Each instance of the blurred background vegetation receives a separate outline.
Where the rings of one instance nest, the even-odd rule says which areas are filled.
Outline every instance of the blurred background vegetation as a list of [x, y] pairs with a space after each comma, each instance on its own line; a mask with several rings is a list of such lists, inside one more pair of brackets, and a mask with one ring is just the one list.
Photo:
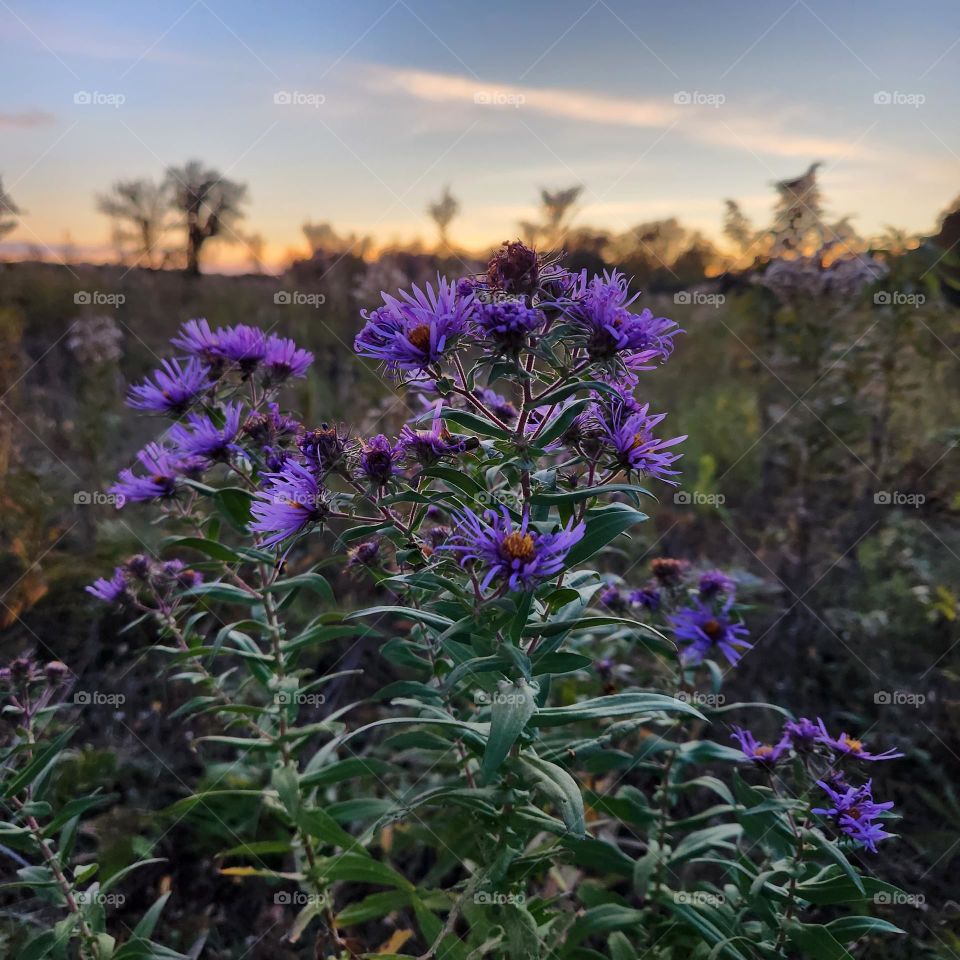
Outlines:
[[[958, 697], [960, 584], [960, 501], [956, 447], [960, 432], [960, 323], [958, 317], [960, 215], [953, 204], [926, 237], [859, 238], [847, 221], [827, 223], [813, 165], [801, 178], [776, 184], [774, 222], [759, 230], [729, 201], [724, 249], [672, 219], [641, 224], [615, 235], [577, 224], [578, 187], [543, 193], [541, 219], [512, 229], [542, 251], [564, 251], [567, 265], [593, 271], [620, 265], [653, 312], [676, 319], [686, 331], [669, 365], [643, 375], [642, 388], [654, 411], [669, 411], [670, 435], [685, 434], [682, 486], [663, 495], [631, 553], [610, 559], [610, 570], [640, 586], [652, 557], [667, 555], [737, 570], [756, 602], [749, 621], [756, 647], [728, 683], [736, 700], [767, 699], [909, 754], [881, 771], [885, 790], [903, 814], [902, 839], [872, 858], [877, 874], [926, 899], [919, 907], [890, 907], [890, 918], [916, 935], [888, 941], [870, 956], [953, 957], [960, 951], [960, 925], [952, 882], [960, 854], [960, 701]], [[120, 263], [102, 266], [32, 261], [0, 264], [0, 633], [5, 657], [29, 649], [69, 663], [85, 689], [124, 695], [124, 703], [86, 708], [74, 763], [77, 790], [99, 785], [114, 799], [92, 825], [104, 873], [133, 853], [168, 857], [128, 907], [133, 915], [171, 885], [180, 891], [172, 921], [186, 943], [216, 920], [242, 917], [252, 959], [281, 956], [272, 940], [254, 943], [279, 908], [216, 871], [215, 855], [234, 842], [210, 817], [164, 818], [159, 812], [218, 770], [204, 767], [185, 727], [167, 719], [185, 692], [157, 679], [158, 665], [142, 657], [145, 637], [90, 601], [82, 586], [155, 537], [142, 510], [115, 511], [104, 492], [148, 436], [144, 423], [122, 404], [126, 385], [153, 369], [182, 321], [204, 315], [212, 325], [247, 322], [291, 336], [316, 354], [314, 370], [289, 399], [308, 424], [341, 420], [359, 432], [396, 432], [413, 408], [350, 349], [362, 309], [377, 306], [380, 291], [482, 270], [488, 252], [455, 250], [447, 238], [459, 204], [448, 187], [429, 208], [439, 233], [435, 248], [377, 249], [370, 238], [340, 235], [329, 223], [304, 225], [309, 253], [278, 276], [258, 272], [257, 239], [240, 230], [245, 189], [194, 163], [174, 172], [166, 185], [130, 180], [100, 198], [100, 209], [113, 220]], [[200, 274], [203, 245], [228, 231], [250, 251], [251, 273], [234, 276]], [[866, 288], [847, 290], [832, 265], [881, 265]], [[337, 584], [347, 606], [374, 589], [341, 570]], [[360, 647], [341, 666], [383, 671], [372, 650]], [[0, 190], [0, 223], [16, 220], [16, 204]]]

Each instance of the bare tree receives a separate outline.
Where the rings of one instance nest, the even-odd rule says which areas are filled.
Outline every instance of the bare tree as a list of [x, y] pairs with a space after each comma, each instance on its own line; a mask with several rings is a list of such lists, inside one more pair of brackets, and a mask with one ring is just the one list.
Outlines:
[[113, 239], [125, 258], [130, 257], [133, 262], [151, 268], [161, 265], [165, 256], [161, 246], [163, 236], [170, 225], [168, 219], [171, 192], [167, 181], [158, 183], [144, 178], [113, 183], [109, 193], [97, 197], [97, 210], [114, 220]]
[[247, 201], [247, 186], [225, 178], [215, 170], [207, 168], [199, 161], [194, 160], [179, 168], [169, 167], [167, 178], [171, 191], [173, 209], [183, 216], [182, 224], [187, 230], [186, 269], [189, 274], [199, 274], [200, 252], [207, 240], [219, 237], [230, 242], [243, 239], [237, 234], [236, 223], [245, 216], [241, 206]]
[[329, 223], [314, 223], [308, 221], [302, 225], [302, 230], [309, 246], [312, 255], [320, 253], [331, 255], [351, 254], [365, 260], [373, 247], [373, 238], [368, 235], [361, 236], [354, 233], [343, 235], [339, 234]]
[[569, 220], [572, 219], [574, 206], [584, 190], [583, 185], [577, 185], [572, 187], [555, 191], [541, 190], [542, 212], [543, 212], [545, 240], [548, 245], [557, 246], [561, 244], [568, 229]]
[[0, 237], [4, 236], [15, 228], [18, 222], [16, 218], [23, 212], [16, 206], [9, 194], [5, 192], [2, 182], [2, 177], [0, 177]]
[[428, 204], [427, 211], [437, 226], [439, 234], [439, 247], [444, 248], [449, 248], [448, 227], [461, 208], [459, 202], [450, 191], [450, 187], [446, 186], [439, 201]]

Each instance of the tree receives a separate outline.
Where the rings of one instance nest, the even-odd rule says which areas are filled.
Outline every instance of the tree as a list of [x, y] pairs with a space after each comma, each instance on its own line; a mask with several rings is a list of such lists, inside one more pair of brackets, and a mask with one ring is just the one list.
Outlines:
[[449, 247], [448, 231], [449, 225], [458, 213], [460, 209], [459, 201], [451, 194], [449, 186], [446, 186], [440, 199], [436, 202], [428, 204], [427, 211], [437, 226], [439, 234], [439, 246], [444, 249]]
[[109, 193], [97, 197], [97, 210], [114, 220], [113, 238], [118, 248], [132, 259], [134, 263], [153, 268], [162, 264], [165, 254], [161, 247], [162, 238], [169, 226], [168, 218], [171, 195], [169, 181], [164, 181], [157, 183], [145, 178], [141, 179], [114, 182]]
[[0, 237], [1, 237], [12, 231], [17, 225], [17, 221], [16, 217], [22, 212], [13, 201], [9, 194], [5, 192], [2, 182], [2, 177], [0, 177]]
[[522, 220], [519, 225], [525, 241], [532, 246], [538, 245], [553, 248], [563, 245], [569, 229], [569, 222], [572, 218], [574, 205], [585, 189], [581, 184], [572, 187], [553, 191], [541, 188], [540, 224]]
[[737, 202], [728, 198], [725, 202], [726, 209], [724, 218], [723, 235], [733, 244], [737, 263], [748, 259], [750, 253], [758, 239], [758, 234], [749, 218], [745, 215]]
[[236, 230], [236, 224], [245, 215], [241, 208], [247, 199], [247, 187], [225, 177], [215, 170], [207, 168], [199, 161], [194, 160], [179, 168], [171, 166], [167, 173], [167, 179], [172, 195], [172, 207], [184, 217], [182, 223], [187, 233], [186, 256], [186, 271], [191, 274], [198, 275], [201, 250], [207, 240], [220, 237], [230, 242], [241, 239]]

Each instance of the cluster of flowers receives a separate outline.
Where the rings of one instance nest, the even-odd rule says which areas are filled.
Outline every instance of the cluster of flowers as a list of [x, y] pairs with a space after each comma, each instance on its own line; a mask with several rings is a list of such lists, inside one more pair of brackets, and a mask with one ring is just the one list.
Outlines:
[[161, 609], [170, 607], [173, 599], [171, 595], [174, 591], [185, 590], [198, 586], [203, 582], [202, 574], [190, 568], [178, 558], [158, 563], [145, 555], [139, 554], [128, 559], [123, 565], [115, 567], [113, 576], [99, 578], [85, 590], [94, 597], [106, 603], [117, 603], [123, 600], [135, 601], [141, 589], [146, 589], [156, 600]]
[[875, 762], [898, 758], [904, 755], [892, 749], [879, 753], [871, 752], [863, 741], [842, 732], [838, 738], [829, 734], [822, 718], [815, 721], [802, 717], [785, 723], [778, 741], [772, 744], [758, 741], [750, 731], [735, 728], [732, 736], [738, 743], [742, 752], [754, 763], [769, 769], [792, 754], [800, 758], [808, 768], [817, 765], [822, 772], [814, 775], [816, 783], [826, 795], [827, 806], [813, 808], [812, 813], [828, 818], [837, 830], [872, 852], [876, 852], [876, 843], [891, 836], [875, 819], [892, 808], [893, 802], [875, 803], [872, 796], [872, 779], [855, 786], [847, 782], [847, 772], [842, 768], [845, 761]]
[[866, 288], [886, 276], [888, 268], [882, 261], [867, 254], [859, 254], [838, 257], [827, 265], [824, 260], [833, 253], [828, 245], [812, 256], [773, 260], [762, 275], [756, 277], [755, 282], [769, 289], [782, 303], [789, 304], [808, 299], [828, 299], [842, 304], [851, 302]]
[[736, 581], [721, 570], [708, 570], [695, 575], [688, 560], [663, 557], [651, 561], [651, 580], [638, 589], [625, 590], [615, 584], [608, 585], [601, 593], [601, 601], [612, 609], [638, 608], [651, 614], [660, 613], [681, 648], [681, 660], [685, 666], [695, 666], [719, 653], [734, 667], [752, 645], [746, 638], [750, 633], [736, 613]]

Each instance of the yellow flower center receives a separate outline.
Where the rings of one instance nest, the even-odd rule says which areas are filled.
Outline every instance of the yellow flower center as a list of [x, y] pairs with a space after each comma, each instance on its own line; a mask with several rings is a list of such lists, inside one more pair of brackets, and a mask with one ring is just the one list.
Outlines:
[[863, 748], [863, 744], [861, 740], [845, 737], [844, 738], [844, 742], [846, 746], [851, 752], [860, 753]]
[[755, 748], [755, 755], [759, 757], [769, 757], [773, 752], [773, 747], [766, 744], [762, 744]]
[[535, 556], [535, 545], [532, 535], [514, 531], [504, 538], [501, 547], [501, 552], [507, 559], [514, 560], [529, 561]]
[[705, 634], [711, 639], [715, 639], [722, 634], [723, 628], [717, 619], [712, 619], [703, 624], [702, 629]]
[[411, 344], [419, 350], [426, 352], [429, 350], [431, 339], [431, 329], [429, 324], [421, 324], [408, 331], [407, 338]]

